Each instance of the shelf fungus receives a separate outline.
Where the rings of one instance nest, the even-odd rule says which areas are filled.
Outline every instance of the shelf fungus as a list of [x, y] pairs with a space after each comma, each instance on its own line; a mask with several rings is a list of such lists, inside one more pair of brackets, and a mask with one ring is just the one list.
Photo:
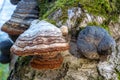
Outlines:
[[22, 1], [18, 0], [10, 0], [12, 1], [16, 1], [16, 4], [18, 2], [17, 6], [14, 12], [11, 17], [11, 19], [6, 22], [2, 27], [1, 30], [6, 32], [11, 35], [18, 35], [22, 33], [27, 29], [28, 29], [28, 28], [30, 25], [31, 21], [35, 20], [33, 19], [38, 19], [39, 12], [38, 9], [37, 1], [35, 0], [20, 0]]
[[111, 54], [111, 52], [112, 46], [113, 48], [116, 44], [114, 39], [110, 36], [106, 30], [100, 27], [91, 26], [87, 26], [86, 28], [79, 32], [78, 39], [77, 38], [77, 43], [78, 51], [82, 54], [87, 58], [92, 59], [101, 59], [101, 57], [106, 56]]
[[[30, 63], [31, 66], [36, 69], [56, 69], [60, 67], [63, 61], [63, 56], [62, 58], [61, 54], [58, 54], [54, 57], [48, 58], [44, 58], [40, 56], [34, 56]], [[48, 57], [49, 57], [49, 56], [48, 55]]]
[[[59, 53], [61, 52], [69, 49], [69, 45], [66, 41], [62, 35], [62, 31], [61, 33], [60, 29], [53, 25], [45, 21], [34, 20], [31, 24], [31, 25], [28, 30], [27, 30], [19, 36], [14, 45], [12, 46], [11, 51], [12, 52], [17, 55], [20, 56], [27, 56], [32, 55], [36, 56], [32, 59], [31, 64], [32, 67], [33, 65], [33, 68], [46, 69], [48, 68], [53, 69], [57, 67], [62, 63], [62, 57]], [[36, 66], [36, 67], [32, 64], [36, 64], [40, 65], [40, 67]], [[43, 63], [45, 67], [43, 67], [41, 66]], [[50, 62], [53, 61], [55, 61], [55, 63], [53, 63]], [[56, 64], [54, 65], [52, 67], [52, 63], [53, 64]], [[39, 61], [41, 62], [38, 62]], [[47, 63], [50, 63], [50, 64]], [[51, 67], [48, 67], [49, 66]]]

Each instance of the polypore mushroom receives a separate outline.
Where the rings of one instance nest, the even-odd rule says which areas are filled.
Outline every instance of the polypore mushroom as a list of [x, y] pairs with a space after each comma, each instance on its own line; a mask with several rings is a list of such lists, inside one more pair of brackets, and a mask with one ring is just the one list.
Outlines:
[[115, 44], [115, 40], [111, 37], [105, 29], [99, 27], [91, 26], [87, 26], [84, 30], [80, 31], [77, 41], [77, 43], [78, 51], [86, 57], [90, 59], [99, 59], [101, 55], [102, 56], [103, 56], [111, 54], [111, 52], [109, 52], [112, 47], [113, 46], [117, 45]]
[[[38, 69], [56, 69], [60, 67], [63, 61], [63, 56], [62, 58], [61, 54], [57, 54], [55, 57], [49, 58], [44, 58], [40, 56], [34, 56], [31, 61], [30, 64], [33, 68]], [[49, 57], [49, 56], [48, 55], [48, 57]]]
[[[57, 59], [58, 57], [57, 58], [55, 57], [59, 54], [58, 53], [63, 51], [68, 50], [69, 46], [65, 39], [63, 38], [62, 33], [60, 30], [60, 29], [53, 25], [45, 21], [40, 21], [37, 20], [33, 21], [29, 29], [24, 32], [24, 33], [20, 35], [13, 46], [12, 45], [11, 52], [12, 52], [17, 55], [20, 56], [38, 55], [43, 58], [40, 59], [46, 59], [48, 60], [54, 58], [52, 59]], [[40, 60], [39, 58], [38, 60]], [[33, 61], [34, 63], [34, 60]]]
[[18, 3], [16, 8], [12, 16], [11, 15], [11, 19], [6, 22], [2, 27], [1, 30], [6, 32], [11, 35], [10, 36], [10, 37], [13, 36], [17, 36], [18, 38], [19, 34], [23, 33], [26, 29], [28, 29], [29, 26], [32, 20], [33, 21], [35, 19], [37, 19], [39, 14], [38, 9], [37, 3], [36, 0], [20, 0], [22, 1], [18, 1], [20, 2]]
[[1, 63], [5, 64], [10, 62], [11, 60], [10, 53], [10, 49], [13, 44], [13, 43], [6, 33], [2, 32], [0, 32], [0, 52], [1, 50], [0, 59], [0, 63]]

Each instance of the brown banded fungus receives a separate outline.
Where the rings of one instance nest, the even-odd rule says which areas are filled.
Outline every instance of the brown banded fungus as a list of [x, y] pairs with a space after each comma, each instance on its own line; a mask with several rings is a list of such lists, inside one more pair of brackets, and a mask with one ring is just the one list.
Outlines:
[[[15, 1], [19, 1], [15, 10], [11, 17], [11, 19], [6, 22], [2, 27], [1, 30], [6, 32], [11, 35], [15, 35], [13, 36], [17, 35], [17, 36], [22, 33], [27, 29], [28, 29], [28, 28], [30, 25], [31, 21], [35, 20], [33, 19], [38, 19], [39, 11], [38, 10], [37, 1], [35, 0], [20, 0], [22, 1], [17, 0]], [[12, 1], [14, 0], [10, 0]]]
[[92, 59], [100, 59], [100, 56], [106, 56], [111, 54], [111, 51], [110, 51], [112, 48], [113, 47], [116, 45], [115, 41], [109, 34], [106, 30], [100, 27], [91, 26], [87, 26], [86, 28], [79, 32], [79, 37], [78, 35], [77, 43], [78, 51], [82, 54], [87, 58]]
[[[44, 59], [49, 59], [50, 57], [50, 59], [54, 58], [52, 59], [60, 58], [55, 56], [59, 55], [57, 54], [63, 51], [68, 50], [69, 46], [68, 44], [62, 35], [62, 33], [59, 28], [58, 28], [51, 24], [45, 21], [34, 20], [31, 24], [31, 25], [28, 30], [27, 30], [22, 34], [20, 35], [13, 46], [12, 45], [11, 51], [15, 54], [19, 56], [26, 56], [33, 55], [37, 55], [43, 58]], [[34, 59], [33, 57], [33, 61], [34, 63]]]
[[[31, 66], [36, 69], [56, 69], [60, 67], [63, 61], [63, 56], [62, 58], [61, 54], [57, 54], [55, 57], [49, 58], [44, 58], [40, 56], [34, 56], [30, 63]], [[49, 56], [48, 55], [48, 57], [49, 57]]]

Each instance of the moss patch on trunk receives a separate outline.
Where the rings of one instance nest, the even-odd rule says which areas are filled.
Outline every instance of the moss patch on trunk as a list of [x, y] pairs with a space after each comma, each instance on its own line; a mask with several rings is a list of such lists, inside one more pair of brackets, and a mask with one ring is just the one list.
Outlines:
[[[83, 10], [84, 10], [93, 15], [97, 16], [101, 16], [105, 18], [105, 21], [100, 25], [99, 26], [103, 27], [105, 29], [110, 33], [108, 26], [108, 24], [112, 21], [113, 21], [117, 22], [119, 18], [118, 19], [120, 12], [120, 0], [38, 0], [40, 11], [39, 19], [43, 19], [53, 24], [56, 24], [56, 21], [48, 18], [50, 14], [51, 14], [60, 9], [62, 10], [62, 13], [63, 11], [61, 18], [60, 16], [60, 20], [64, 20], [62, 21], [64, 22], [68, 19], [67, 10], [73, 7], [81, 7], [82, 9]], [[95, 25], [94, 23], [95, 22], [89, 24]], [[98, 26], [97, 24], [96, 26]]]

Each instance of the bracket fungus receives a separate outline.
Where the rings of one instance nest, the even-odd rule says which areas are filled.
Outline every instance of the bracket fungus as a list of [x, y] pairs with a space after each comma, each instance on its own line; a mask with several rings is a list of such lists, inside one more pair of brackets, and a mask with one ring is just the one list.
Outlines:
[[90, 59], [100, 59], [100, 56], [106, 56], [111, 54], [110, 50], [116, 45], [115, 41], [108, 33], [105, 29], [99, 27], [91, 26], [87, 26], [84, 30], [80, 31], [79, 34], [77, 41], [77, 43], [78, 51], [86, 57]]
[[[11, 19], [9, 20], [2, 26], [1, 30], [6, 32], [11, 35], [17, 35], [17, 36], [22, 33], [27, 29], [28, 29], [29, 26], [32, 20], [33, 22], [34, 19], [38, 19], [39, 12], [38, 9], [37, 1], [35, 0], [22, 0], [20, 1], [19, 1], [15, 10], [12, 16], [11, 15]], [[19, 0], [15, 0], [17, 1]]]
[[[20, 56], [27, 56], [31, 55], [38, 56], [40, 57], [36, 57], [32, 59], [31, 64], [31, 65], [35, 63], [36, 64], [41, 65], [42, 63], [44, 64], [45, 62], [47, 67], [47, 65], [46, 61], [47, 59], [49, 63], [52, 60], [59, 61], [57, 60], [61, 61], [55, 64], [60, 64], [62, 61], [62, 59], [58, 59], [61, 57], [57, 55], [59, 54], [59, 53], [63, 51], [68, 50], [69, 46], [69, 45], [66, 41], [62, 35], [62, 31], [61, 33], [60, 29], [53, 25], [45, 21], [34, 20], [31, 24], [31, 25], [28, 30], [27, 30], [19, 36], [15, 43], [11, 48], [11, 52], [12, 52], [17, 55]], [[38, 61], [43, 61], [40, 64], [35, 62]], [[52, 66], [52, 68], [53, 68], [57, 66]], [[40, 58], [41, 59], [36, 59], [36, 58]], [[34, 66], [33, 68], [35, 68]], [[42, 59], [44, 60], [41, 60]], [[44, 67], [43, 68], [44, 70]]]
[[[30, 64], [33, 68], [40, 69], [56, 69], [60, 67], [63, 61], [63, 56], [62, 58], [61, 54], [58, 54], [54, 57], [48, 58], [44, 58], [40, 56], [34, 56], [30, 63]], [[49, 57], [49, 56], [48, 55], [48, 57]]]
[[10, 53], [10, 49], [13, 44], [13, 43], [6, 33], [2, 32], [0, 32], [0, 53], [1, 51], [0, 56], [0, 63], [1, 63], [5, 64], [10, 62], [11, 60]]

